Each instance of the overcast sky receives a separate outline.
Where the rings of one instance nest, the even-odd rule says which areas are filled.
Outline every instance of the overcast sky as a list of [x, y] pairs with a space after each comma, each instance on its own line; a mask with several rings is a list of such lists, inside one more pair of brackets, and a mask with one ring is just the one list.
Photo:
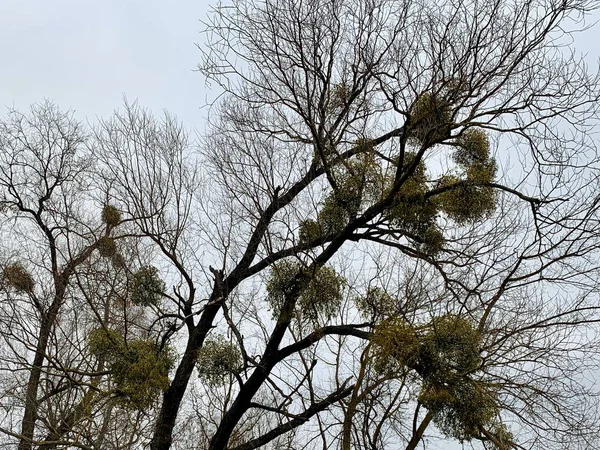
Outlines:
[[[215, 0], [174, 1], [156, 0], [110, 0], [96, 1], [74, 0], [0, 0], [0, 115], [4, 114], [4, 107], [16, 107], [24, 111], [31, 104], [47, 98], [55, 102], [63, 109], [75, 109], [77, 118], [93, 120], [98, 116], [104, 117], [122, 105], [123, 95], [158, 113], [165, 109], [176, 115], [189, 128], [203, 129], [203, 118], [207, 111], [199, 109], [211, 94], [206, 91], [203, 77], [194, 70], [201, 56], [195, 44], [201, 44], [201, 21]], [[576, 43], [579, 53], [588, 53], [587, 62], [594, 66], [600, 54], [600, 25], [578, 37]], [[462, 446], [439, 444], [439, 448], [454, 449]]]
[[205, 101], [205, 85], [201, 75], [194, 71], [200, 56], [195, 44], [201, 41], [201, 19], [205, 17], [209, 7], [209, 1], [107, 0], [99, 1], [65, 0], [0, 0], [0, 115], [4, 106], [13, 106], [23, 109], [47, 97], [63, 109], [74, 108], [78, 118], [105, 116], [120, 106], [124, 95], [157, 112], [166, 109], [175, 114], [189, 127], [200, 128], [204, 112], [198, 109]]
[[[157, 112], [166, 109], [180, 118], [187, 127], [202, 129], [205, 111], [199, 108], [206, 103], [207, 94], [203, 78], [195, 69], [200, 57], [196, 44], [201, 44], [201, 20], [205, 18], [211, 4], [216, 4], [216, 0], [173, 1], [155, 0], [110, 0], [96, 1], [74, 0], [0, 0], [0, 115], [4, 106], [14, 106], [23, 109], [46, 98], [55, 102], [63, 109], [76, 109], [77, 117], [93, 120], [97, 116], [106, 116], [121, 105], [123, 96]], [[594, 65], [599, 53], [600, 25], [595, 29], [578, 38], [577, 46], [580, 51], [589, 53], [588, 60]]]

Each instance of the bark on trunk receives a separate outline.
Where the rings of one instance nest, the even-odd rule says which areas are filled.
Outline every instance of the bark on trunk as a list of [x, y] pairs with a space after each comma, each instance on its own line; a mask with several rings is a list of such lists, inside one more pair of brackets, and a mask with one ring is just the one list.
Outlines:
[[21, 438], [19, 443], [18, 450], [31, 450], [33, 446], [33, 440], [38, 413], [38, 406], [37, 397], [43, 364], [45, 360], [46, 351], [49, 338], [56, 315], [57, 307], [50, 311], [41, 325], [35, 354], [27, 385], [25, 404], [25, 410], [23, 415], [21, 431]]
[[206, 335], [211, 328], [214, 319], [221, 306], [219, 302], [206, 308], [199, 322], [194, 329], [188, 340], [187, 346], [175, 375], [168, 389], [164, 393], [161, 407], [150, 446], [150, 450], [167, 450], [171, 447], [172, 441], [172, 435], [180, 406], [186, 391], [189, 380], [194, 368], [198, 349], [202, 346]]

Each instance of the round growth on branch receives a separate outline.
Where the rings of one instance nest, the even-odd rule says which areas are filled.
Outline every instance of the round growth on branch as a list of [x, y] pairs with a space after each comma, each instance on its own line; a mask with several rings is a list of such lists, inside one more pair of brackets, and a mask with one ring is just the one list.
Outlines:
[[457, 315], [448, 314], [433, 318], [430, 323], [415, 329], [401, 317], [391, 317], [384, 320], [374, 329], [371, 341], [374, 346], [374, 369], [391, 376], [413, 370], [422, 378], [422, 386], [418, 401], [434, 414], [434, 420], [439, 429], [448, 436], [454, 437], [460, 440], [468, 440], [478, 435], [480, 427], [489, 427], [498, 415], [499, 411], [493, 390], [484, 383], [472, 379], [472, 375], [479, 367], [481, 360], [479, 353], [480, 335], [471, 321]]
[[[392, 206], [385, 212], [386, 218], [390, 221], [392, 225], [399, 228], [407, 233], [420, 237], [425, 242], [424, 235], [434, 227], [439, 207], [433, 199], [425, 197], [429, 189], [427, 182], [427, 176], [425, 164], [421, 160], [416, 166], [412, 174], [404, 182], [396, 194]], [[404, 158], [403, 167], [408, 168], [412, 166], [416, 155], [413, 153], [407, 152]]]
[[89, 341], [90, 353], [105, 360], [109, 367], [114, 387], [113, 391], [122, 406], [139, 410], [144, 410], [151, 406], [161, 393], [167, 389], [169, 385], [168, 373], [175, 363], [174, 353], [169, 347], [159, 348], [152, 339], [135, 339], [128, 342], [118, 331], [102, 328], [90, 332]]
[[354, 149], [357, 154], [368, 154], [372, 155], [374, 148], [374, 141], [371, 139], [365, 137], [361, 137], [356, 140], [354, 144]]
[[375, 201], [379, 200], [383, 194], [385, 182], [382, 168], [376, 158], [373, 148], [373, 141], [366, 138], [360, 138], [355, 143], [355, 150], [359, 153], [351, 160], [346, 162], [335, 171], [335, 176], [338, 183], [338, 191], [336, 195], [339, 202], [348, 209], [349, 214], [354, 215], [363, 207], [365, 202], [369, 205]]
[[175, 363], [174, 352], [168, 347], [160, 349], [152, 340], [137, 339], [127, 343], [125, 352], [112, 362], [111, 369], [116, 386], [116, 393], [124, 398], [124, 403], [136, 409], [143, 410], [149, 407], [169, 386], [169, 380], [168, 373]]
[[433, 318], [421, 340], [422, 345], [420, 358], [424, 377], [444, 381], [452, 374], [461, 375], [471, 372], [478, 368], [481, 361], [479, 348], [481, 337], [471, 321], [458, 315], [448, 314]]
[[336, 199], [334, 194], [326, 197], [320, 210], [317, 216], [317, 220], [308, 219], [301, 222], [299, 228], [299, 237], [300, 243], [305, 244], [316, 240], [333, 236], [342, 231], [349, 221], [349, 213]]
[[121, 219], [121, 214], [116, 207], [108, 204], [103, 207], [102, 214], [102, 221], [106, 224], [111, 227], [115, 227], [120, 223]]
[[424, 92], [414, 102], [409, 111], [409, 125], [407, 131], [410, 137], [414, 139], [423, 146], [427, 147], [444, 140], [450, 137], [452, 110], [449, 103], [444, 99], [428, 92]]
[[502, 423], [495, 423], [488, 431], [493, 437], [495, 441], [491, 444], [493, 444], [493, 450], [510, 450], [516, 447], [513, 445], [514, 437], [507, 426]]
[[421, 404], [433, 413], [433, 420], [437, 427], [447, 436], [455, 438], [462, 442], [470, 440], [475, 437], [480, 436], [480, 429], [492, 426], [499, 413], [499, 409], [493, 393], [485, 384], [465, 378], [465, 379], [441, 383], [424, 383], [421, 393], [418, 398]]
[[237, 374], [243, 369], [241, 355], [237, 347], [230, 342], [222, 335], [217, 335], [216, 337], [207, 339], [202, 347], [198, 352], [196, 359], [196, 365], [201, 379], [208, 384], [213, 386], [222, 384], [228, 375]]
[[499, 411], [493, 390], [483, 382], [476, 381], [472, 377], [481, 364], [480, 347], [481, 337], [474, 324], [470, 320], [457, 315], [448, 314], [433, 318], [420, 340], [421, 345], [417, 369], [423, 380], [419, 401], [434, 414], [434, 421], [440, 430], [445, 434], [463, 441], [479, 435], [479, 429], [490, 425], [497, 416]]
[[376, 371], [391, 375], [404, 372], [415, 365], [419, 360], [420, 345], [418, 335], [408, 322], [399, 317], [391, 317], [382, 321], [379, 325], [375, 327], [371, 340], [375, 347], [374, 367]]
[[459, 224], [463, 224], [474, 223], [489, 217], [493, 214], [496, 208], [497, 195], [493, 188], [484, 186], [476, 186], [452, 176], [446, 176], [440, 181], [440, 186], [452, 186], [452, 188], [435, 197], [441, 208], [452, 220]]
[[351, 160], [333, 170], [337, 185], [337, 189], [326, 196], [318, 213], [316, 220], [308, 219], [301, 222], [299, 228], [299, 238], [301, 244], [309, 243], [319, 239], [331, 237], [341, 232], [351, 219], [357, 215], [366, 202], [370, 203], [381, 198], [384, 182], [381, 168], [375, 159], [373, 151], [373, 144], [371, 140], [361, 138], [356, 141], [355, 148], [359, 154]]
[[469, 184], [480, 185], [484, 185], [493, 181], [496, 175], [497, 169], [496, 161], [490, 157], [489, 150], [490, 145], [487, 134], [482, 130], [475, 128], [470, 128], [461, 134], [456, 140], [457, 149], [454, 154], [453, 158], [457, 165], [464, 169], [466, 176], [466, 180]]
[[4, 267], [2, 271], [2, 281], [7, 285], [19, 292], [23, 292], [28, 293], [32, 292], [35, 284], [33, 278], [24, 266], [18, 262]]
[[329, 99], [328, 108], [332, 111], [344, 108], [348, 103], [351, 93], [351, 87], [346, 83], [342, 82], [332, 86], [331, 90], [329, 92]]
[[432, 222], [422, 235], [422, 241], [420, 247], [421, 251], [428, 255], [434, 256], [440, 253], [442, 249], [445, 242], [444, 236], [442, 232], [435, 222]]
[[[327, 321], [337, 314], [342, 300], [343, 288], [345, 280], [331, 267], [324, 266], [311, 269], [305, 268], [299, 263], [287, 260], [273, 264], [266, 286], [269, 302], [274, 315], [279, 315], [289, 296], [294, 294], [294, 290], [298, 295], [295, 314], [300, 320], [307, 319], [315, 324], [322, 320]], [[297, 287], [296, 283], [301, 283]]]
[[110, 258], [114, 257], [117, 253], [117, 248], [115, 240], [109, 236], [102, 236], [97, 242], [97, 248], [101, 256], [106, 258]]
[[453, 155], [454, 162], [463, 167], [468, 167], [476, 163], [485, 162], [489, 157], [489, 148], [490, 146], [488, 136], [483, 130], [476, 128], [470, 128], [466, 130], [456, 140], [457, 148]]
[[89, 350], [92, 355], [108, 359], [111, 359], [122, 353], [125, 346], [125, 341], [122, 335], [116, 331], [108, 328], [99, 328], [92, 331], [88, 336]]
[[157, 268], [153, 266], [143, 266], [136, 272], [132, 276], [130, 287], [130, 298], [132, 302], [137, 305], [144, 306], [157, 305], [159, 304], [166, 289], [166, 286], [164, 282], [159, 276], [159, 272]]

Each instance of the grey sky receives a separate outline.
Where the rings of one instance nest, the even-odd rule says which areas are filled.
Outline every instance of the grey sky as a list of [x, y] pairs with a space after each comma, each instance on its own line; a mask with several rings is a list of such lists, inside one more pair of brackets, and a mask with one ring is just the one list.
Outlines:
[[198, 108], [204, 103], [205, 93], [203, 77], [193, 70], [199, 60], [199, 52], [194, 44], [200, 41], [201, 19], [206, 16], [209, 2], [200, 0], [171, 2], [152, 0], [112, 0], [96, 1], [66, 0], [0, 0], [0, 106], [14, 106], [24, 110], [32, 103], [48, 98], [64, 109], [76, 109], [78, 118], [104, 116], [121, 105], [123, 95], [155, 111], [167, 109], [185, 122], [188, 127], [199, 127], [203, 113]]
[[[174, 1], [170, 2], [155, 0], [112, 0], [96, 1], [74, 0], [0, 0], [0, 106], [15, 106], [23, 110], [33, 103], [48, 97], [63, 109], [75, 108], [78, 118], [105, 116], [120, 106], [124, 95], [157, 112], [166, 109], [175, 114], [190, 128], [202, 128], [202, 119], [205, 113], [198, 108], [205, 103], [207, 93], [202, 75], [194, 71], [201, 55], [195, 45], [202, 40], [200, 19], [205, 18], [210, 5], [217, 0]], [[597, 43], [600, 37], [600, 26], [577, 37], [577, 49], [588, 54], [588, 61], [594, 65], [600, 53]]]
[[[201, 20], [215, 0], [174, 1], [154, 0], [110, 0], [96, 1], [74, 0], [0, 0], [0, 115], [4, 114], [3, 106], [14, 106], [23, 110], [33, 103], [48, 98], [64, 109], [75, 109], [77, 118], [93, 120], [97, 116], [107, 116], [113, 110], [120, 107], [124, 95], [157, 112], [166, 109], [179, 117], [187, 127], [202, 129], [205, 110], [200, 110], [207, 95], [202, 75], [193, 71], [201, 56], [194, 44], [201, 41]], [[592, 66], [599, 56], [600, 25], [577, 38], [577, 49], [588, 54], [588, 61]], [[456, 449], [459, 445], [439, 444], [437, 448]]]

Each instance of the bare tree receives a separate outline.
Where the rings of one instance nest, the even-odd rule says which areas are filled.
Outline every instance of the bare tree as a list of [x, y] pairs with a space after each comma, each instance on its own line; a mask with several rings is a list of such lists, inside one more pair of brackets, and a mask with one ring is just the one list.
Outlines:
[[[594, 288], [597, 272], [597, 154], [588, 132], [596, 123], [598, 80], [571, 52], [570, 35], [597, 4], [585, 1], [445, 2], [330, 1], [235, 1], [214, 10], [207, 28], [209, 40], [200, 69], [224, 92], [212, 110], [212, 128], [202, 147], [213, 193], [201, 201], [211, 242], [212, 286], [203, 285], [204, 299], [182, 299], [188, 335], [185, 352], [163, 401], [151, 447], [156, 450], [170, 448], [179, 410], [198, 355], [215, 323], [226, 329], [243, 360], [236, 390], [211, 439], [209, 449], [254, 449], [289, 431], [315, 420], [324, 448], [338, 439], [354, 442], [351, 437], [336, 434], [327, 410], [333, 414], [344, 397], [352, 404], [360, 399], [359, 365], [347, 365], [346, 354], [361, 341], [380, 336], [370, 348], [394, 367], [389, 377], [404, 381], [406, 395], [391, 398], [415, 409], [413, 430], [398, 430], [412, 449], [432, 422], [448, 436], [505, 448], [543, 441], [547, 445], [590, 445], [597, 428], [592, 392], [578, 374], [585, 364], [596, 365], [593, 329], [598, 317]], [[381, 245], [397, 252], [389, 268], [417, 266], [420, 270], [389, 285], [394, 291], [380, 294], [369, 314], [358, 309], [374, 294], [364, 287]], [[240, 445], [229, 442], [238, 425], [257, 410], [269, 411], [279, 424]], [[324, 381], [328, 371], [314, 372], [320, 362], [336, 367], [338, 383]], [[462, 347], [472, 345], [472, 359], [457, 361], [455, 342]], [[341, 309], [344, 296], [363, 299], [356, 304]], [[272, 397], [268, 405], [255, 401], [257, 395]], [[424, 288], [408, 296], [415, 284]]]
[[[33, 106], [29, 116], [12, 110], [0, 125], [0, 193], [2, 212], [1, 230], [3, 237], [1, 267], [0, 336], [3, 341], [0, 370], [5, 400], [1, 431], [11, 439], [2, 443], [8, 445], [17, 441], [19, 449], [94, 448], [133, 448], [141, 441], [152, 422], [147, 418], [153, 402], [168, 381], [167, 374], [171, 364], [170, 347], [164, 342], [156, 341], [159, 334], [151, 327], [155, 314], [149, 315], [149, 311], [159, 311], [164, 287], [151, 263], [152, 259], [121, 219], [121, 212], [111, 204], [102, 185], [92, 132], [73, 119], [72, 113], [63, 113], [49, 103]], [[144, 362], [155, 367], [147, 376], [139, 373], [149, 370], [140, 366]], [[123, 418], [117, 425], [111, 421], [118, 416]]]
[[15, 252], [12, 258], [4, 262], [3, 280], [8, 289], [8, 302], [14, 302], [13, 319], [17, 321], [21, 318], [31, 323], [29, 316], [34, 316], [33, 328], [25, 330], [21, 342], [25, 345], [20, 349], [33, 354], [25, 393], [19, 449], [31, 449], [38, 413], [38, 396], [40, 392], [40, 382], [53, 330], [58, 316], [68, 294], [69, 281], [75, 269], [87, 259], [96, 247], [98, 238], [103, 234], [101, 228], [90, 229], [82, 219], [86, 197], [80, 193], [87, 191], [88, 175], [93, 160], [82, 151], [86, 138], [80, 125], [68, 114], [62, 113], [48, 103], [33, 108], [29, 117], [14, 111], [10, 111], [8, 120], [0, 125], [2, 208], [7, 217], [2, 222], [10, 228], [9, 239], [19, 244], [10, 248]]
[[[118, 409], [131, 438], [124, 447], [223, 449], [288, 448], [416, 448], [435, 435], [486, 448], [594, 448], [599, 434], [598, 391], [588, 379], [598, 368], [598, 158], [592, 131], [597, 122], [598, 80], [576, 56], [570, 39], [597, 3], [585, 0], [445, 1], [236, 0], [213, 10], [207, 25], [208, 44], [199, 69], [223, 92], [212, 108], [208, 131], [196, 149], [180, 124], [167, 114], [161, 121], [133, 104], [100, 125], [89, 137], [96, 163], [92, 197], [73, 190], [82, 212], [108, 204], [119, 214], [117, 222], [77, 219], [73, 211], [47, 210], [50, 220], [66, 219], [41, 238], [65, 240], [64, 262], [38, 273], [58, 274], [76, 264], [63, 282], [84, 299], [81, 307], [91, 319], [80, 340], [66, 346], [67, 325], [54, 318], [46, 339], [56, 340], [51, 360], [45, 343], [33, 365], [15, 360], [36, 383], [22, 414], [23, 429], [18, 434], [22, 448], [32, 448], [35, 424], [41, 411], [39, 373], [49, 373], [48, 383], [68, 371], [53, 364], [76, 359], [101, 378], [82, 374], [85, 385], [61, 416], [81, 420], [47, 419], [55, 445], [108, 449], [110, 416]], [[27, 306], [20, 314], [36, 310], [33, 269], [10, 263], [3, 272], [4, 282]], [[23, 182], [9, 177], [2, 187], [8, 212], [36, 217], [37, 206], [22, 208], [13, 193]], [[139, 249], [105, 270], [93, 256], [121, 242]], [[30, 333], [28, 328], [17, 328], [22, 335], [3, 334], [16, 355]], [[91, 392], [95, 414], [72, 415]], [[110, 287], [121, 303], [96, 303]], [[44, 326], [29, 318], [38, 348]], [[12, 154], [13, 139], [1, 140], [3, 159]], [[34, 150], [13, 167], [33, 167]], [[134, 379], [146, 389], [140, 398], [130, 390]], [[143, 363], [157, 370], [151, 378], [140, 375]], [[124, 398], [138, 406], [129, 412], [118, 402]], [[118, 321], [109, 305], [123, 304]], [[52, 303], [59, 312], [66, 304], [64, 296]], [[79, 174], [64, 180], [84, 183], [87, 178]], [[44, 207], [44, 193], [30, 197]], [[87, 346], [77, 359], [68, 352]], [[22, 228], [21, 237], [28, 239], [33, 230]]]

